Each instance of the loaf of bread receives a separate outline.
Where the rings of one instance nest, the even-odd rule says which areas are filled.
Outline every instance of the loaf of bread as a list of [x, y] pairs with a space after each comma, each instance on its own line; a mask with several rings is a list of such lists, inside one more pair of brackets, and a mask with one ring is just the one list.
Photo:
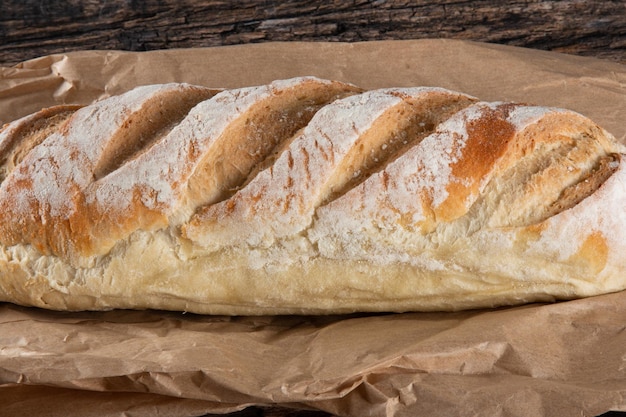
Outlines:
[[60, 310], [161, 309], [210, 314], [319, 314], [386, 311], [448, 311], [570, 299], [626, 289], [626, 171], [624, 146], [591, 120], [572, 111], [505, 102], [484, 102], [465, 94], [434, 87], [394, 88], [366, 91], [353, 85], [306, 76], [240, 89], [213, 89], [185, 84], [149, 85], [84, 106], [60, 106], [43, 110], [4, 126], [0, 133], [0, 301]]

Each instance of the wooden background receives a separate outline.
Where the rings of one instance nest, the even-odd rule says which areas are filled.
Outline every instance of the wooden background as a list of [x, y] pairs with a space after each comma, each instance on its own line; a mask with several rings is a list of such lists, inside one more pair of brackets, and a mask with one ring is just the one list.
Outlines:
[[364, 41], [378, 39], [413, 39], [431, 37], [465, 39], [513, 45], [596, 57], [626, 63], [626, 4], [625, 0], [601, 1], [570, 0], [560, 1], [510, 1], [484, 0], [474, 1], [452, 0], [424, 1], [390, 0], [366, 1], [320, 1], [312, 0], [262, 1], [240, 0], [231, 1], [119, 0], [0, 0], [0, 65], [5, 66], [43, 55], [80, 49], [116, 49], [139, 51], [169, 48], [211, 46], [256, 42], [297, 40], [312, 41]]
[[[69, 51], [91, 49], [110, 49], [138, 51], [172, 48], [214, 46], [273, 41], [338, 41], [349, 42], [388, 39], [451, 38], [505, 44], [595, 57], [626, 64], [626, 4], [625, 0], [603, 1], [513, 1], [507, 2], [492, 0], [471, 1], [455, 0], [419, 1], [396, 0], [386, 1], [319, 1], [309, 0], [265, 1], [238, 0], [234, 1], [106, 0], [0, 0], [0, 66], [9, 66], [39, 56]], [[294, 411], [277, 408], [266, 409], [252, 407], [229, 417], [321, 417], [329, 414], [313, 411]]]

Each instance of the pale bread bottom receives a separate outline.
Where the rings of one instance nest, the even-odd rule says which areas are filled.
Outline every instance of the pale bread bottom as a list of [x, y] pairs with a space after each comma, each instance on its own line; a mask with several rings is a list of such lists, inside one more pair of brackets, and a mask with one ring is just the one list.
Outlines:
[[[595, 276], [587, 279], [574, 269], [569, 273], [550, 259], [525, 259], [508, 252], [515, 248], [493, 246], [489, 255], [476, 260], [476, 252], [460, 251], [455, 256], [454, 263], [441, 268], [425, 268], [414, 263], [400, 262], [379, 263], [367, 260], [330, 259], [322, 257], [313, 246], [293, 239], [284, 246], [250, 250], [244, 247], [223, 249], [210, 254], [195, 251], [191, 242], [184, 242], [162, 230], [154, 232], [138, 232], [91, 268], [74, 269], [53, 256], [40, 256], [33, 248], [21, 245], [0, 249], [0, 276], [11, 276], [11, 280], [0, 280], [0, 301], [58, 310], [157, 309], [207, 314], [245, 315], [306, 314], [337, 314], [358, 312], [448, 311], [492, 307], [575, 298], [620, 290], [621, 283]], [[601, 274], [608, 277], [620, 276], [608, 266]], [[281, 250], [290, 260], [288, 264], [281, 261]], [[458, 241], [458, 246], [467, 248], [471, 242]], [[295, 249], [300, 253], [299, 259], [293, 262]]]

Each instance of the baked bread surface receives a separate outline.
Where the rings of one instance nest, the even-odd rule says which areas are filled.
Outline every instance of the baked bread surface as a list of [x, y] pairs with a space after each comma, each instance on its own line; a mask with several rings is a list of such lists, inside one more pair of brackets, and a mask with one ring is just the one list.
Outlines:
[[503, 102], [483, 102], [466, 94], [433, 87], [395, 88], [366, 91], [349, 84], [303, 76], [260, 86], [226, 90], [181, 84], [147, 85], [87, 106], [59, 106], [13, 121], [0, 131], [0, 301], [60, 310], [96, 310], [117, 308], [178, 310], [206, 314], [325, 314], [364, 311], [448, 311], [577, 298], [625, 289], [626, 178], [623, 146], [590, 119], [569, 110]]

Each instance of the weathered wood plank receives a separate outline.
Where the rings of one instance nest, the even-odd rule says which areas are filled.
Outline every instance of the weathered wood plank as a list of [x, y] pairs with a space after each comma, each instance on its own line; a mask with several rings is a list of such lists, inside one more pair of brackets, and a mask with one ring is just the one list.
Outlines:
[[465, 1], [442, 0], [436, 1], [373, 1], [329, 2], [296, 0], [280, 1], [159, 1], [109, 0], [105, 2], [90, 0], [47, 1], [19, 0], [3, 0], [0, 16], [0, 64], [7, 65], [42, 55], [80, 49], [117, 49], [135, 51], [173, 48], [215, 46], [267, 41], [343, 41], [348, 42], [385, 39], [416, 39], [432, 37], [464, 39], [498, 43], [600, 57], [626, 63], [626, 5], [622, 0], [606, 1], [510, 1], [505, 4], [495, 0]]

